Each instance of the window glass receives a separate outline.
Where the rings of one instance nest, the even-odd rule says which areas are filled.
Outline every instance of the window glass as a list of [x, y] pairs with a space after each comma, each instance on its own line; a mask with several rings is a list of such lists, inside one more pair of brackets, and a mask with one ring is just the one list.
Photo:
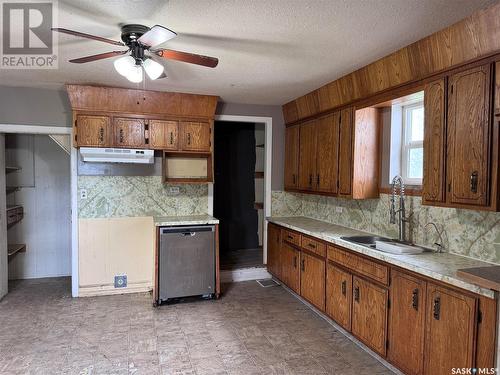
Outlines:
[[410, 141], [423, 141], [424, 133], [424, 110], [423, 106], [421, 107], [411, 109], [411, 118], [410, 120], [411, 124]]
[[413, 148], [409, 150], [407, 169], [407, 177], [411, 179], [422, 179], [423, 175], [423, 148]]

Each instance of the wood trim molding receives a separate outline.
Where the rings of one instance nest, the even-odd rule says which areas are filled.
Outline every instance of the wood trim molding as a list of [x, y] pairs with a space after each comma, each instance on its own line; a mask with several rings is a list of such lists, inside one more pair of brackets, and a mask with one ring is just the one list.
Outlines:
[[394, 88], [419, 81], [431, 76], [478, 59], [493, 55], [500, 51], [500, 24], [497, 17], [500, 12], [500, 3], [498, 2], [489, 7], [478, 11], [463, 20], [403, 48], [360, 69], [342, 77], [290, 102], [283, 105], [284, 123], [289, 124], [354, 102]]
[[[410, 188], [405, 188], [405, 195], [410, 196], [421, 196], [422, 194], [422, 188], [420, 187], [408, 187]], [[384, 194], [392, 194], [392, 188], [390, 187], [380, 187], [379, 189], [379, 193]]]

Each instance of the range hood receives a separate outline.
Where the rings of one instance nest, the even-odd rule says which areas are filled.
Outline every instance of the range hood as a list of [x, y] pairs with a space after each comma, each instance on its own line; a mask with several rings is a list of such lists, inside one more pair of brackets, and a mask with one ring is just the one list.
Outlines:
[[132, 149], [110, 148], [96, 148], [80, 147], [80, 153], [84, 162], [95, 162], [118, 163], [147, 164], [154, 164], [154, 150]]

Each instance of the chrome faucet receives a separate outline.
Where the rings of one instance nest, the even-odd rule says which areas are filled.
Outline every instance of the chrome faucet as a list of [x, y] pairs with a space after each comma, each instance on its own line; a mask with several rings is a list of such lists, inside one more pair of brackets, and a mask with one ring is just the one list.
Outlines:
[[426, 229], [432, 226], [435, 230], [437, 234], [438, 240], [435, 241], [434, 244], [436, 247], [436, 251], [440, 253], [444, 251], [445, 249], [444, 245], [443, 236], [444, 229], [439, 230], [438, 226], [433, 222], [428, 222], [424, 227], [425, 231]]
[[[396, 224], [396, 214], [398, 214], [399, 236], [399, 241], [406, 242], [406, 229], [405, 225], [408, 220], [406, 216], [405, 206], [405, 202], [404, 200], [405, 196], [404, 192], [405, 190], [405, 186], [402, 177], [397, 174], [393, 179], [391, 184], [392, 186], [392, 190], [390, 212], [390, 224]], [[399, 188], [399, 208], [397, 211], [395, 208], [395, 203], [396, 189], [397, 185]]]

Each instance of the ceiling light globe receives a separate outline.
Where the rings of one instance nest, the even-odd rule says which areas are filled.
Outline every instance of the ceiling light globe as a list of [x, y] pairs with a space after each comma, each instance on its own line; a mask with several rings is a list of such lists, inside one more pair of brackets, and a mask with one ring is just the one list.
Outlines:
[[150, 58], [147, 58], [143, 63], [143, 65], [144, 69], [151, 80], [154, 80], [160, 77], [164, 70], [164, 67]]
[[143, 78], [143, 73], [142, 68], [140, 65], [136, 65], [136, 66], [132, 68], [128, 74], [127, 73], [126, 77], [129, 81], [134, 83], [138, 83], [142, 82]]
[[114, 62], [114, 66], [117, 72], [123, 76], [127, 77], [130, 71], [134, 68], [135, 64], [135, 60], [132, 56], [128, 55], [115, 60]]

